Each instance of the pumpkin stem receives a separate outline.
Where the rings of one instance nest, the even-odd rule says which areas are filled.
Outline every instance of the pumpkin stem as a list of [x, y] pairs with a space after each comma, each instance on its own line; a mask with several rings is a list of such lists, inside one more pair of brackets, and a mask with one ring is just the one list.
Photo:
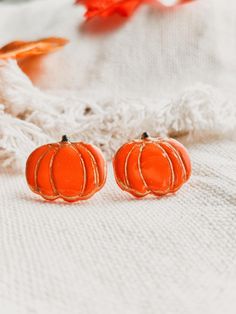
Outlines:
[[62, 138], [61, 142], [69, 142], [69, 140], [67, 136], [68, 135], [63, 135]]
[[141, 137], [142, 140], [146, 139], [150, 137], [148, 133], [146, 132], [144, 132]]

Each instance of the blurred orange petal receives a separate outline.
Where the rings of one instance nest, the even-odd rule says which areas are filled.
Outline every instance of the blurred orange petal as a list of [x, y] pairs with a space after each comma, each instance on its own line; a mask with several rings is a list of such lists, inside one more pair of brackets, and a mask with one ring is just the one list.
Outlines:
[[85, 5], [87, 9], [85, 16], [88, 19], [95, 17], [95, 16], [108, 17], [116, 13], [120, 14], [122, 16], [128, 17], [132, 15], [136, 9], [144, 0], [76, 0], [77, 5], [78, 4], [80, 3]]
[[64, 38], [51, 37], [49, 38], [45, 38], [35, 41], [14, 41], [6, 45], [0, 49], [0, 59], [19, 59], [33, 56], [38, 55], [46, 54], [55, 51], [59, 49], [68, 43], [68, 40]]
[[116, 13], [120, 14], [121, 16], [130, 17], [140, 5], [145, 3], [154, 4], [161, 4], [164, 6], [173, 6], [189, 2], [194, 0], [76, 0], [75, 3], [78, 4], [82, 4], [86, 7], [86, 11], [85, 16], [87, 20], [97, 16], [104, 17], [108, 17]]

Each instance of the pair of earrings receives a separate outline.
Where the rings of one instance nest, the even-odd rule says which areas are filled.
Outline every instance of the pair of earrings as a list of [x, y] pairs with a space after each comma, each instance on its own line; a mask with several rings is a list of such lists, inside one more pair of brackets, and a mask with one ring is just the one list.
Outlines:
[[[81, 142], [70, 142], [66, 136], [63, 136], [61, 142], [41, 146], [31, 153], [26, 164], [26, 177], [28, 185], [33, 192], [40, 195], [45, 199], [51, 201], [60, 198], [68, 202], [74, 202], [87, 199], [91, 197], [103, 187], [106, 181], [107, 173], [107, 168], [105, 159], [99, 149], [92, 145]], [[191, 164], [188, 152], [183, 145], [171, 138], [151, 138], [145, 131], [141, 138], [124, 144], [116, 153], [113, 159], [113, 168], [117, 184], [121, 189], [130, 193], [134, 196], [140, 198], [150, 194], [161, 196], [176, 192], [189, 178], [191, 174]]]

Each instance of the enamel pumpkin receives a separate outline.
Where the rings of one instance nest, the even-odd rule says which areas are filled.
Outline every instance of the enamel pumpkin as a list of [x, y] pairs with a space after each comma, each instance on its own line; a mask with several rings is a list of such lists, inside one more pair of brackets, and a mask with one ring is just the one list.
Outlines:
[[121, 189], [130, 193], [136, 197], [143, 197], [149, 194], [160, 196], [175, 192], [180, 189], [183, 184], [190, 178], [191, 172], [191, 163], [189, 155], [184, 146], [176, 140], [169, 138], [152, 138], [145, 132], [140, 140], [134, 140], [125, 144], [118, 150], [113, 159], [113, 165], [115, 176], [117, 183]]
[[66, 136], [63, 135], [62, 142], [44, 145], [32, 152], [27, 161], [26, 166], [26, 177], [28, 185], [33, 192], [40, 195], [47, 200], [54, 200], [58, 198], [61, 198], [66, 201], [71, 202], [88, 199], [92, 196], [104, 186], [106, 179], [106, 163], [99, 149], [89, 144], [81, 142], [70, 142]]

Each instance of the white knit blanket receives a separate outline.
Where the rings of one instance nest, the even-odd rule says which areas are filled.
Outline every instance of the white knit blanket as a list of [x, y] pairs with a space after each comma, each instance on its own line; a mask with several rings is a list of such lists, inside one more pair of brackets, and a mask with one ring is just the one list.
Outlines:
[[[236, 113], [235, 98], [236, 70], [235, 1], [211, 0], [200, 0], [177, 10], [160, 13], [145, 5], [127, 22], [113, 33], [95, 35], [83, 30], [83, 7], [75, 7], [70, 0], [39, 0], [18, 6], [0, 4], [0, 44], [16, 39], [31, 39], [53, 35], [68, 37], [72, 41], [66, 48], [45, 58], [37, 66], [42, 70], [32, 83], [14, 61], [0, 62], [0, 298], [0, 312], [6, 314], [235, 314], [236, 310], [236, 245], [236, 200], [235, 196], [236, 176]], [[74, 140], [83, 140], [100, 146], [108, 159], [123, 142], [139, 136], [145, 130], [154, 136], [161, 135], [176, 136], [188, 146], [193, 164], [193, 174], [189, 183], [176, 195], [158, 200], [153, 197], [137, 201], [117, 188], [110, 166], [108, 181], [104, 189], [89, 201], [71, 205], [59, 202], [49, 203], [42, 201], [30, 192], [22, 175], [13, 175], [12, 169], [24, 170], [26, 156], [37, 146], [50, 141], [58, 141], [65, 132]]]
[[[198, 1], [173, 11], [159, 13], [149, 7], [143, 6], [129, 22], [124, 22], [120, 28], [110, 33], [92, 34], [89, 27], [84, 25], [83, 14], [84, 10], [83, 6], [74, 6], [70, 0], [56, 1], [52, 0], [23, 4], [19, 6], [1, 4], [0, 37], [3, 44], [13, 39], [27, 39], [49, 35], [69, 37], [71, 44], [59, 53], [48, 56], [41, 61], [40, 70], [34, 83], [41, 88], [46, 88], [51, 92], [41, 91], [35, 87], [13, 61], [0, 63], [0, 158], [4, 165], [24, 168], [25, 159], [32, 149], [41, 144], [50, 141], [58, 141], [64, 132], [75, 140], [85, 140], [101, 147], [108, 159], [123, 142], [140, 135], [144, 131], [149, 131], [153, 136], [162, 135], [175, 136], [188, 135], [188, 139], [193, 142], [200, 138], [233, 136], [236, 128], [236, 106], [226, 98], [230, 95], [234, 102], [234, 87], [236, 83], [235, 69], [236, 33], [232, 16], [236, 7], [234, 2], [225, 8], [221, 0], [215, 1], [213, 7], [210, 0]], [[225, 42], [226, 33], [232, 39]], [[216, 89], [221, 90], [228, 96], [223, 96]]]
[[197, 314], [236, 314], [236, 197], [235, 193], [236, 179], [236, 144], [230, 141], [216, 141], [206, 144], [194, 145], [190, 150], [193, 166], [193, 175], [190, 183], [174, 196], [161, 199], [149, 198], [140, 201], [121, 191], [116, 185], [110, 167], [108, 181], [104, 189], [93, 198], [85, 202], [76, 204], [48, 203], [30, 193], [23, 176], [12, 176], [12, 173], [1, 173], [0, 196], [1, 201], [0, 212], [0, 309], [3, 314]]

